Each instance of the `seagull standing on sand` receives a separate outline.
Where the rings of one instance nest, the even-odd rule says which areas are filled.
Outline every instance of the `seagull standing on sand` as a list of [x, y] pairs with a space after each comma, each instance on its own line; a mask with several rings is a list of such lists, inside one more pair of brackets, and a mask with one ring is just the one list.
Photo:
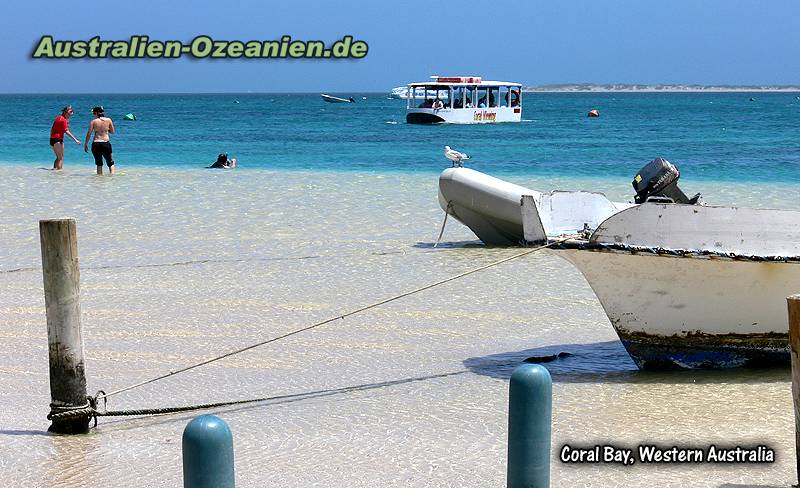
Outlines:
[[445, 157], [453, 162], [453, 166], [463, 167], [463, 161], [470, 159], [470, 156], [455, 150], [446, 145], [444, 149], [444, 153]]

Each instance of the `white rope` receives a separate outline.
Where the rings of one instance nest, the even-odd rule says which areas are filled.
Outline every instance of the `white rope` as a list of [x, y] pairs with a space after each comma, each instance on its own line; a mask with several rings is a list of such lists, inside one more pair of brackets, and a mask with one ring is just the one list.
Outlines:
[[444, 218], [439, 235], [433, 247], [434, 248], [436, 248], [440, 242], [444, 232], [449, 213], [449, 211], [452, 207], [452, 202], [448, 202], [447, 207], [445, 210], [445, 214]]

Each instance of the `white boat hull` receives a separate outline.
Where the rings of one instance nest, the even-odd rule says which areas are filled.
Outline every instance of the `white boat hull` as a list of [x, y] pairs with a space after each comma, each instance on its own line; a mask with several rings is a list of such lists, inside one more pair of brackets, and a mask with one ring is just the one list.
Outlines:
[[408, 123], [428, 124], [433, 123], [476, 124], [485, 124], [509, 122], [521, 122], [521, 107], [494, 107], [492, 108], [462, 108], [458, 109], [452, 108], [435, 109], [429, 108], [408, 108], [406, 118]]
[[329, 103], [353, 103], [353, 99], [346, 99], [325, 94], [320, 94], [320, 97], [325, 101]]
[[702, 257], [672, 257], [655, 254], [591, 250], [558, 250], [559, 254], [574, 264], [582, 273], [594, 291], [623, 344], [639, 367], [645, 369], [759, 366], [788, 363], [789, 359], [786, 297], [800, 291], [800, 263], [768, 262]]

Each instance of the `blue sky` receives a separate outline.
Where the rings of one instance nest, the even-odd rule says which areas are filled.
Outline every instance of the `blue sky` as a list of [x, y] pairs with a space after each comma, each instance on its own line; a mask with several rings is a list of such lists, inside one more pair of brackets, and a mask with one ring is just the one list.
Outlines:
[[[729, 84], [800, 84], [800, 3], [796, 0], [674, 0], [670, 1], [616, 0], [477, 2], [468, 0], [448, 2], [308, 1], [300, 2], [180, 0], [168, 2], [141, 1], [100, 3], [102, 12], [88, 3], [34, 1], [6, 3], [0, 48], [0, 93], [205, 92], [253, 92], [386, 91], [392, 87], [426, 79], [429, 74], [470, 74], [531, 84], [586, 82]], [[59, 39], [125, 39], [134, 34], [145, 34], [155, 39], [188, 41], [201, 33], [220, 39], [271, 40], [287, 34], [297, 39], [332, 41], [349, 34], [369, 43], [370, 51], [364, 60], [31, 60], [30, 53], [41, 35], [47, 34]]]

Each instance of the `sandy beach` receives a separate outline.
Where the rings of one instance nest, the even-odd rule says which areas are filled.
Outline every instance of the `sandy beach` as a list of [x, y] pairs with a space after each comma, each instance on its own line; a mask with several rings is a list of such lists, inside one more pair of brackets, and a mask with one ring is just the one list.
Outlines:
[[[284, 397], [261, 403], [189, 414], [101, 419], [88, 436], [48, 436], [47, 340], [37, 230], [38, 219], [68, 216], [77, 218], [82, 282], [82, 306], [88, 388], [91, 392], [121, 388], [512, 255], [519, 250], [483, 247], [465, 227], [449, 222], [442, 247], [432, 248], [443, 216], [435, 201], [436, 179], [426, 175], [351, 174], [254, 171], [209, 173], [128, 168], [115, 178], [98, 178], [72, 168], [58, 174], [0, 166], [0, 189], [15, 196], [0, 203], [0, 287], [2, 414], [0, 480], [6, 486], [176, 486], [181, 484], [181, 432], [191, 418], [204, 412], [222, 417], [233, 430], [237, 486], [412, 487], [505, 487], [508, 376], [524, 358], [566, 351], [574, 355], [547, 365], [554, 377], [552, 486], [789, 486], [794, 480], [794, 431], [789, 370], [646, 373], [636, 372], [587, 283], [566, 261], [553, 254], [538, 253], [258, 349], [112, 397], [109, 410], [175, 406], [262, 397]], [[588, 445], [608, 443], [630, 447], [652, 443], [667, 446], [766, 445], [776, 451], [775, 464], [695, 465], [566, 465], [557, 460], [558, 448], [564, 444]], [[745, 187], [711, 188], [718, 199], [731, 191], [747, 202]]]

